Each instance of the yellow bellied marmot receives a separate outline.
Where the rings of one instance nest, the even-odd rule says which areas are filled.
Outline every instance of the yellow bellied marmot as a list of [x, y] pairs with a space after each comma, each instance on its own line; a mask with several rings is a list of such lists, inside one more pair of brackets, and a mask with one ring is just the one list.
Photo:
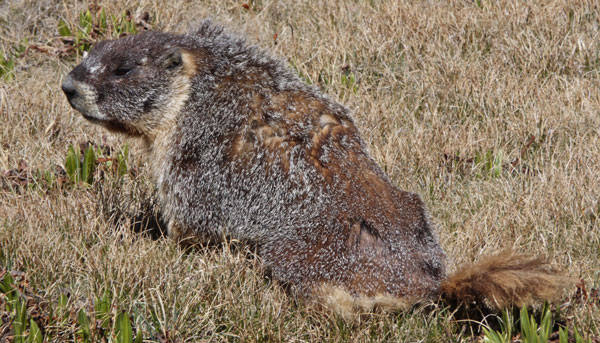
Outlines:
[[300, 293], [332, 301], [346, 310], [356, 306], [369, 308], [375, 305], [402, 307], [421, 299], [442, 295], [448, 299], [472, 301], [486, 299], [499, 307], [553, 296], [559, 288], [561, 279], [545, 262], [513, 253], [490, 256], [447, 277], [445, 266], [445, 255], [428, 220], [424, 205], [418, 195], [403, 191], [394, 186], [368, 153], [347, 108], [337, 103], [317, 89], [302, 82], [286, 63], [207, 20], [195, 31], [183, 35], [153, 32], [97, 43], [86, 58], [65, 77], [62, 87], [71, 105], [87, 119], [115, 131], [141, 137], [149, 147], [151, 164], [169, 234], [179, 239], [191, 237], [219, 238], [225, 235], [254, 244], [274, 278], [293, 285]]

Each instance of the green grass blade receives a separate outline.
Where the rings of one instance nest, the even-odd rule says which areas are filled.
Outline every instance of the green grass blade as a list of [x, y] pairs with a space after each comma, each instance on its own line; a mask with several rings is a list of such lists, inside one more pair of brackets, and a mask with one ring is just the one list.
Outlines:
[[534, 343], [532, 342], [537, 342], [537, 324], [533, 318], [529, 316], [528, 311], [526, 305], [521, 309], [520, 316], [521, 327], [521, 331], [523, 338], [523, 342]]
[[143, 338], [141, 329], [138, 326], [136, 337], [134, 341], [134, 343], [141, 343], [143, 342]]
[[506, 343], [507, 341], [503, 335], [492, 329], [483, 328], [484, 334], [484, 342], [495, 343]]
[[62, 19], [60, 19], [58, 23], [58, 32], [60, 36], [65, 37], [71, 37], [72, 35], [72, 33], [67, 23]]
[[99, 20], [99, 25], [101, 32], [101, 33], [105, 33], [108, 27], [108, 25], [107, 16], [105, 11], [104, 8], [101, 9]]
[[79, 152], [76, 152], [72, 145], [69, 145], [65, 162], [65, 169], [68, 177], [71, 181], [75, 183], [79, 182], [79, 171], [80, 167]]
[[6, 273], [3, 279], [0, 283], [0, 292], [4, 293], [7, 298], [7, 309], [10, 313], [13, 310], [19, 297], [18, 291], [14, 286], [14, 280], [10, 274], [11, 273]]
[[63, 317], [63, 319], [66, 319], [69, 315], [67, 307], [68, 299], [66, 295], [62, 293], [59, 297], [58, 301], [57, 308], [58, 315]]
[[559, 343], [568, 343], [568, 331], [567, 331], [563, 328], [559, 328]]
[[583, 343], [585, 342], [584, 339], [579, 333], [577, 329], [578, 328], [574, 328], [575, 343]]
[[78, 322], [80, 327], [80, 331], [84, 342], [89, 342], [91, 337], [90, 320], [86, 313], [85, 313], [84, 309], [81, 309], [78, 313]]
[[88, 9], [87, 11], [81, 13], [79, 18], [79, 22], [81, 31], [84, 35], [82, 38], [86, 37], [91, 33], [92, 29], [92, 20], [91, 13]]
[[81, 180], [88, 184], [93, 184], [94, 169], [95, 171], [96, 158], [94, 150], [92, 146], [89, 146], [85, 151], [83, 163], [81, 167]]
[[30, 343], [42, 343], [43, 341], [43, 336], [36, 322], [32, 319], [30, 321], [30, 327], [29, 334], [27, 338], [27, 342]]
[[111, 304], [108, 292], [104, 292], [103, 296], [96, 300], [95, 309], [95, 313], [96, 319], [101, 321], [101, 326], [105, 329], [109, 329], [110, 312], [110, 308]]
[[27, 313], [26, 303], [23, 299], [18, 299], [16, 306], [16, 314], [15, 318], [13, 322], [13, 326], [15, 339], [14, 343], [20, 343], [25, 342], [25, 338], [24, 334], [27, 329], [26, 315]]
[[121, 312], [117, 317], [115, 325], [116, 325], [116, 343], [133, 343], [133, 336], [132, 329], [129, 317], [125, 312]]
[[540, 339], [542, 342], [546, 342], [550, 336], [553, 324], [552, 315], [552, 314], [547, 304], [545, 304], [543, 312], [543, 316], [540, 325], [540, 331], [539, 335]]
[[129, 152], [128, 154], [128, 146], [129, 145], [125, 144], [121, 152], [117, 155], [118, 167], [118, 172], [119, 176], [122, 176], [126, 174], [128, 169], [127, 164]]

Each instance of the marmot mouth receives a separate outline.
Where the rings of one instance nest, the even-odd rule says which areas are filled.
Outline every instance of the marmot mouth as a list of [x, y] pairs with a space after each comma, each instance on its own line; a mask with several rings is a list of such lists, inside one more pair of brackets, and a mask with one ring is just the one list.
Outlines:
[[91, 116], [82, 112], [81, 113], [82, 115], [85, 119], [90, 121], [96, 124], [101, 124], [105, 123], [105, 121], [97, 118], [98, 117]]
[[127, 134], [131, 136], [141, 136], [142, 134], [138, 130], [120, 122], [112, 120], [106, 120], [100, 119], [96, 117], [88, 115], [82, 113], [83, 117], [94, 124], [100, 125], [111, 131], [121, 133]]

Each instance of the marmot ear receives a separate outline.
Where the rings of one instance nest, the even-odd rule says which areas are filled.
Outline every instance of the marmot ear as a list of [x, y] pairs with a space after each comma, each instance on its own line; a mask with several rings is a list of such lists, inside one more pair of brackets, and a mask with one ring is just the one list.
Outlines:
[[174, 47], [175, 48], [170, 48], [164, 55], [162, 59], [162, 64], [165, 69], [167, 69], [171, 70], [176, 68], [182, 65], [183, 62], [182, 57], [182, 53], [180, 48]]

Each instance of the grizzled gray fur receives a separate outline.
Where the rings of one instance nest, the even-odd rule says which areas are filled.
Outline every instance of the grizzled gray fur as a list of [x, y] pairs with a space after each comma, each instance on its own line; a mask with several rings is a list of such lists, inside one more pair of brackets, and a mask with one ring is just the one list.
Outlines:
[[299, 79], [287, 64], [209, 21], [205, 21], [198, 30], [183, 35], [151, 32], [96, 44], [85, 59], [64, 79], [63, 88], [71, 104], [88, 119], [114, 130], [142, 137], [148, 145], [165, 217], [169, 223], [169, 231], [179, 239], [221, 237], [225, 235], [256, 244], [260, 255], [276, 279], [293, 284], [304, 293], [322, 284], [342, 287], [352, 294], [410, 296], [423, 296], [435, 292], [444, 276], [444, 255], [428, 222], [423, 204], [417, 195], [398, 190], [371, 158], [347, 109]]
[[427, 297], [438, 293], [445, 277], [445, 256], [429, 223], [420, 197], [396, 188], [371, 158], [347, 108], [300, 80], [286, 63], [208, 20], [196, 30], [184, 35], [150, 32], [96, 44], [86, 58], [65, 79], [62, 87], [71, 105], [90, 121], [144, 140], [170, 235], [183, 242], [230, 237], [254, 244], [274, 278], [292, 285], [303, 294], [317, 293], [323, 285], [343, 290], [354, 297], [388, 296], [409, 299]]

